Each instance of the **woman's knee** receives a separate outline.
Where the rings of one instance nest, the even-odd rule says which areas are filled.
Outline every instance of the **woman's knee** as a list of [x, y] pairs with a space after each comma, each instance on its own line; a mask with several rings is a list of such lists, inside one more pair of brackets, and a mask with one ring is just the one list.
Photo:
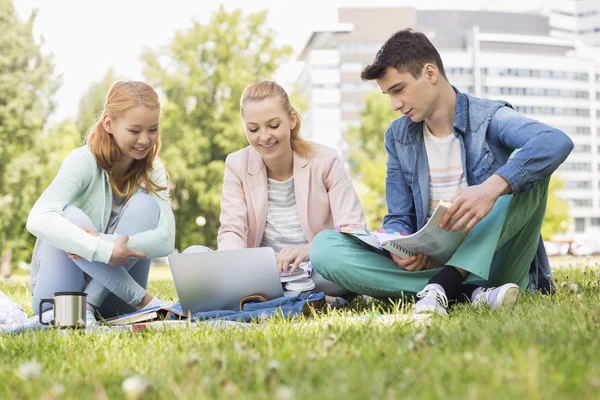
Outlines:
[[150, 216], [154, 215], [158, 215], [160, 211], [159, 205], [154, 197], [148, 194], [142, 193], [136, 193], [129, 199], [124, 210], [132, 209], [137, 210], [142, 210], [145, 215]]
[[94, 225], [88, 215], [87, 215], [80, 209], [74, 206], [68, 205], [63, 211], [63, 216], [68, 220], [74, 224], [78, 226], [84, 227], [90, 229], [95, 229]]

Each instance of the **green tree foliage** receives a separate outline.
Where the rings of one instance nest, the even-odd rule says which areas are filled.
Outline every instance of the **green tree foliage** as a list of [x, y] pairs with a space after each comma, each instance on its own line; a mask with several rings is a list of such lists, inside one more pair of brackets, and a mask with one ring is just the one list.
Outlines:
[[[176, 246], [180, 249], [198, 243], [214, 246], [219, 225], [220, 201], [225, 159], [228, 154], [246, 146], [247, 142], [243, 129], [239, 112], [239, 102], [243, 89], [250, 83], [257, 80], [271, 78], [276, 68], [291, 55], [291, 47], [276, 45], [273, 40], [275, 34], [265, 26], [266, 12], [244, 15], [239, 11], [227, 12], [222, 6], [211, 17], [207, 25], [195, 21], [191, 28], [177, 32], [169, 44], [161, 49], [145, 51], [142, 57], [144, 64], [144, 73], [148, 81], [164, 95], [165, 100], [162, 105], [161, 132], [163, 143], [161, 158], [165, 163], [174, 184], [173, 203], [177, 226]], [[195, 221], [198, 216], [206, 217], [206, 225], [201, 232]]]
[[0, 0], [0, 165], [0, 251], [9, 255], [13, 246], [22, 247], [25, 236], [25, 224], [28, 212], [35, 200], [36, 186], [39, 180], [31, 179], [41, 167], [37, 163], [32, 151], [38, 144], [46, 121], [54, 106], [52, 99], [60, 81], [54, 72], [53, 56], [41, 53], [41, 44], [34, 38], [33, 27], [36, 16], [35, 11], [27, 21], [19, 21], [11, 0]]
[[557, 176], [555, 175], [551, 178], [549, 186], [548, 199], [544, 221], [542, 228], [542, 236], [544, 240], [549, 239], [553, 234], [566, 231], [566, 225], [569, 220], [569, 210], [568, 203], [562, 198], [557, 195], [557, 192], [564, 188], [564, 182]]
[[106, 73], [102, 80], [91, 85], [85, 92], [81, 98], [79, 105], [79, 109], [76, 122], [78, 130], [84, 135], [88, 132], [91, 127], [96, 123], [98, 117], [102, 113], [108, 91], [114, 82], [120, 79], [115, 74], [114, 68], [110, 68]]
[[385, 194], [386, 161], [387, 157], [384, 147], [384, 133], [391, 122], [399, 117], [399, 113], [393, 111], [387, 97], [377, 92], [371, 92], [366, 96], [365, 108], [361, 113], [361, 125], [357, 127], [351, 127], [347, 135], [347, 141], [350, 147], [348, 161], [353, 179], [366, 216], [369, 229], [375, 230], [381, 227], [383, 218], [387, 212]]

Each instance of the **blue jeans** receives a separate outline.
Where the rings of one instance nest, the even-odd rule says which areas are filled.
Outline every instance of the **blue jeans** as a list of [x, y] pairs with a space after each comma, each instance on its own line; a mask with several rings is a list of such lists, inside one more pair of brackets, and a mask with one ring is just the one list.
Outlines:
[[[104, 318], [124, 313], [135, 311], [135, 307], [145, 298], [151, 259], [132, 259], [122, 267], [114, 267], [108, 264], [88, 261], [84, 259], [73, 260], [68, 257], [67, 253], [51, 245], [42, 239], [38, 244], [40, 255], [40, 267], [33, 293], [33, 310], [36, 315], [39, 311], [39, 301], [43, 298], [52, 298], [55, 292], [82, 291], [88, 294], [87, 302], [96, 307]], [[131, 197], [122, 210], [114, 233], [133, 235], [157, 228], [160, 211], [158, 203], [150, 195], [139, 193]], [[77, 207], [67, 206], [64, 211], [64, 217], [76, 225], [95, 229], [89, 217]], [[44, 310], [50, 307], [46, 304]]]
[[[333, 296], [338, 297], [350, 293], [350, 292], [337, 284], [327, 280], [318, 272], [313, 268], [312, 274], [310, 278], [315, 284], [314, 292], [322, 292], [329, 296]], [[211, 251], [211, 249], [205, 246], [199, 245], [194, 245], [185, 249], [182, 253], [195, 253], [202, 252]]]

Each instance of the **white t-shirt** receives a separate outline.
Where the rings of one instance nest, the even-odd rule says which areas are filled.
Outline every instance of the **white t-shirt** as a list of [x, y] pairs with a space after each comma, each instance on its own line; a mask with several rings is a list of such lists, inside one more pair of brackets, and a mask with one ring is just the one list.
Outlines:
[[264, 234], [260, 247], [272, 247], [277, 254], [283, 247], [302, 245], [308, 243], [300, 225], [296, 205], [296, 201], [294, 187], [294, 181], [293, 176], [289, 179], [282, 182], [268, 178], [268, 211]]
[[440, 200], [450, 201], [458, 190], [467, 186], [465, 174], [462, 166], [460, 142], [453, 133], [443, 138], [437, 138], [431, 134], [425, 122], [423, 125], [423, 133], [429, 166], [429, 200], [428, 219], [432, 214]]

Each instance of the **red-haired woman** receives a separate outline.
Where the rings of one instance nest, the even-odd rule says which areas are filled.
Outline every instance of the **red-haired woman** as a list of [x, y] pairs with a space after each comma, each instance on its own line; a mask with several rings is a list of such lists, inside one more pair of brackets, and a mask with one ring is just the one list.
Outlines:
[[[31, 287], [34, 311], [37, 315], [39, 299], [52, 297], [55, 292], [87, 292], [88, 311], [87, 320], [88, 324], [94, 321], [94, 312], [97, 308], [104, 318], [117, 314], [166, 304], [150, 295], [146, 289], [151, 258], [163, 257], [171, 253], [174, 246], [175, 224], [169, 201], [167, 173], [157, 156], [161, 145], [159, 129], [160, 105], [156, 91], [145, 82], [119, 81], [112, 85], [107, 95], [103, 113], [85, 139], [85, 145], [70, 152], [53, 181], [37, 201], [30, 213], [26, 228], [38, 238], [34, 251], [31, 272]], [[51, 319], [48, 310], [41, 319]]]

